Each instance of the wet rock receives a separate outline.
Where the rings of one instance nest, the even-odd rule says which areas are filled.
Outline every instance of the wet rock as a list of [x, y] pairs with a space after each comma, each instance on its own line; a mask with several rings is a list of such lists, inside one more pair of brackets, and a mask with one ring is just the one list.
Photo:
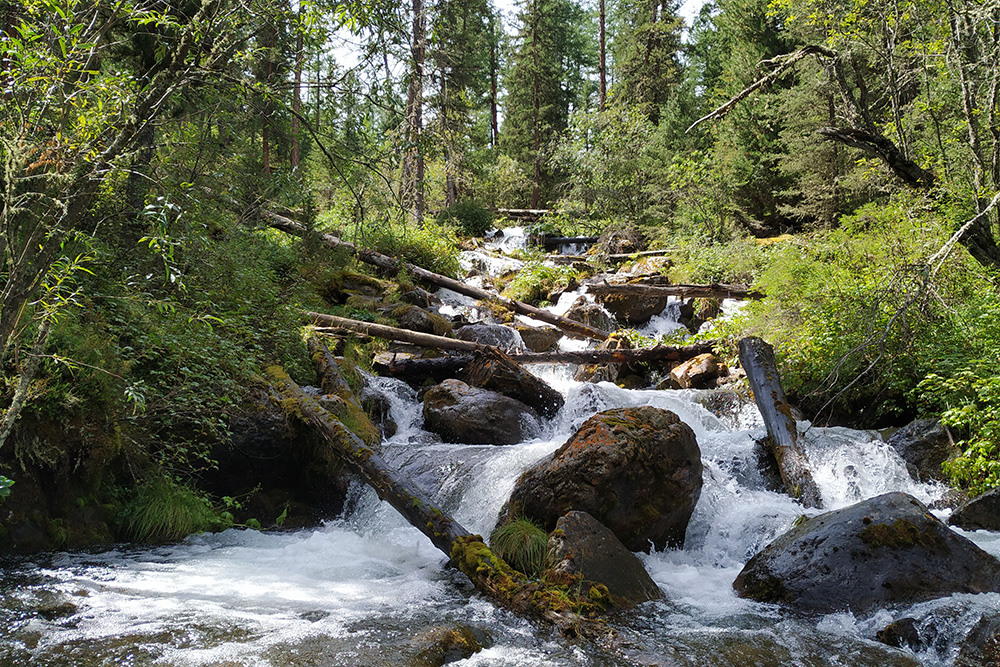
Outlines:
[[969, 633], [962, 643], [953, 667], [997, 667], [1000, 663], [1000, 615], [994, 614], [983, 617]]
[[566, 402], [561, 393], [502, 353], [495, 350], [483, 350], [476, 353], [471, 361], [465, 368], [462, 376], [465, 382], [472, 386], [496, 392], [530, 406], [541, 415], [548, 418], [554, 417]]
[[439, 315], [427, 311], [417, 306], [406, 304], [399, 304], [392, 309], [391, 317], [396, 320], [400, 328], [412, 331], [442, 336], [447, 336], [452, 333], [452, 324]]
[[484, 345], [496, 347], [509, 354], [523, 352], [524, 344], [519, 333], [514, 329], [508, 326], [496, 324], [470, 324], [457, 330], [455, 337], [460, 340], [474, 342]]
[[607, 294], [599, 297], [601, 304], [612, 313], [617, 321], [632, 326], [645, 324], [655, 315], [661, 313], [666, 306], [669, 297], [663, 296], [649, 296], [630, 294]]
[[379, 391], [369, 386], [365, 386], [360, 395], [361, 406], [379, 432], [382, 439], [392, 437], [397, 432], [398, 426], [391, 416], [391, 403], [388, 397]]
[[525, 516], [551, 532], [560, 517], [572, 510], [585, 511], [606, 526], [632, 551], [649, 551], [651, 544], [658, 549], [682, 544], [687, 524], [701, 491], [702, 467], [700, 452], [692, 430], [671, 411], [645, 407], [609, 409], [588, 419], [562, 447], [521, 475], [502, 514], [502, 522], [513, 516]]
[[348, 271], [340, 271], [333, 275], [320, 289], [320, 295], [330, 304], [344, 304], [351, 296], [364, 297], [375, 300], [380, 299], [393, 287], [392, 283], [362, 274]]
[[428, 390], [424, 396], [423, 414], [426, 428], [442, 437], [445, 441], [468, 444], [487, 444], [502, 445], [515, 444], [537, 435], [539, 431], [538, 415], [532, 408], [516, 400], [489, 390], [471, 387], [460, 380], [449, 379]]
[[[556, 573], [581, 574], [584, 579], [583, 585], [591, 587], [595, 584], [602, 584], [610, 595], [615, 606], [625, 608], [659, 598], [662, 594], [637, 557], [624, 546], [614, 533], [586, 512], [572, 511], [558, 519], [555, 529], [549, 537], [547, 558], [548, 568]], [[599, 589], [592, 594], [603, 594]]]
[[949, 519], [949, 523], [967, 530], [981, 530], [1000, 531], [1000, 488], [992, 490], [973, 499], [956, 510]]
[[829, 613], [848, 610], [857, 613], [896, 604], [907, 604], [957, 593], [978, 593], [1000, 590], [1000, 561], [950, 529], [930, 514], [928, 509], [911, 495], [895, 492], [864, 501], [850, 507], [808, 519], [773, 542], [749, 561], [733, 585], [740, 596], [767, 602], [778, 602], [806, 612]]
[[525, 347], [529, 350], [536, 353], [546, 352], [552, 350], [563, 336], [563, 334], [559, 329], [550, 326], [534, 327], [521, 323], [517, 323], [514, 327], [520, 335]]
[[923, 481], [934, 479], [943, 480], [942, 463], [959, 453], [947, 429], [936, 420], [922, 419], [910, 423], [890, 436], [887, 442], [905, 461], [912, 476]]
[[671, 382], [682, 389], [693, 388], [698, 389], [711, 387], [719, 377], [728, 374], [728, 367], [711, 353], [705, 353], [683, 362], [672, 369], [670, 375]]
[[564, 316], [567, 318], [607, 332], [612, 332], [619, 329], [617, 322], [613, 316], [601, 306], [597, 304], [588, 302], [582, 295], [574, 303]]
[[[621, 363], [610, 363], [606, 364], [581, 364], [574, 374], [574, 380], [581, 382], [617, 382], [622, 367]], [[598, 344], [597, 350], [630, 349], [634, 348], [631, 341], [623, 335], [616, 332], [611, 334], [607, 339]]]
[[473, 629], [465, 625], [454, 625], [452, 626], [441, 626], [429, 629], [414, 639], [413, 642], [420, 650], [413, 664], [417, 667], [440, 667], [446, 664], [469, 658], [483, 649], [483, 644]]
[[876, 639], [884, 644], [898, 648], [909, 648], [914, 650], [920, 647], [922, 643], [919, 632], [918, 621], [910, 617], [905, 617], [891, 623], [881, 630], [876, 633]]
[[440, 303], [440, 299], [432, 293], [419, 287], [414, 288], [400, 295], [400, 300], [405, 303], [417, 306], [421, 308], [429, 308], [435, 304]]

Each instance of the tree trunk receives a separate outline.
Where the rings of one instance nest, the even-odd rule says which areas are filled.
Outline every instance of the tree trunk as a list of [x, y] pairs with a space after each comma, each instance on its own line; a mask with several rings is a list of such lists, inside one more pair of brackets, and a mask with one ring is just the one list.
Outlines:
[[576, 581], [562, 586], [544, 581], [530, 581], [489, 549], [479, 535], [473, 535], [438, 507], [418, 489], [411, 486], [376, 453], [353, 434], [337, 419], [301, 390], [279, 366], [273, 366], [267, 372], [277, 391], [284, 397], [282, 404], [298, 414], [318, 432], [342, 460], [413, 526], [425, 535], [437, 549], [453, 560], [460, 570], [469, 578], [480, 593], [499, 606], [523, 615], [546, 619], [570, 635], [588, 630], [587, 621], [575, 613], [577, 609], [585, 608], [593, 611], [607, 611], [610, 606], [599, 601], [583, 599], [580, 590], [588, 590]]
[[599, 80], [599, 112], [605, 112], [607, 87], [606, 78], [606, 15], [605, 0], [599, 0], [599, 58], [598, 62]]
[[606, 283], [587, 286], [587, 291], [592, 294], [600, 296], [609, 295], [627, 295], [657, 297], [664, 296], [673, 296], [681, 298], [758, 299], [765, 297], [761, 292], [750, 290], [747, 286], [723, 284], [691, 285], [666, 285], [662, 286], [654, 285], [628, 284], [615, 285]]
[[[418, 345], [434, 349], [474, 352], [483, 347], [478, 343], [417, 332], [384, 325], [360, 321], [309, 311], [307, 313], [314, 323], [337, 330], [344, 330], [360, 333], [368, 336]], [[321, 333], [325, 329], [319, 329]]]
[[[685, 361], [701, 354], [712, 352], [716, 343], [709, 341], [681, 347], [666, 346], [638, 349], [624, 349], [514, 354], [506, 355], [509, 360], [520, 364], [535, 363], [562, 363], [585, 364], [673, 362]], [[463, 377], [466, 367], [475, 359], [471, 354], [431, 359], [404, 359], [377, 366], [378, 372], [410, 382], [422, 383], [427, 377], [439, 381], [450, 378]]]
[[299, 119], [301, 108], [302, 73], [304, 57], [302, 32], [304, 28], [301, 23], [304, 5], [300, 1], [299, 10], [299, 21], [296, 26], [296, 44], [293, 91], [292, 114], [290, 132], [291, 136], [290, 157], [290, 166], [293, 172], [298, 170], [300, 163], [300, 154]]
[[540, 123], [540, 92], [538, 51], [539, 47], [538, 40], [538, 10], [537, 0], [533, 3], [532, 16], [532, 58], [533, 68], [532, 72], [533, 82], [532, 92], [533, 114], [534, 166], [534, 182], [530, 208], [537, 209], [539, 205], [541, 178]]
[[[477, 288], [419, 267], [373, 251], [363, 250], [330, 234], [322, 234], [320, 238], [322, 242], [330, 247], [347, 250], [357, 255], [358, 259], [379, 267], [388, 272], [397, 272], [403, 268], [414, 277], [476, 299], [493, 301], [505, 306], [517, 313], [554, 325], [570, 335], [598, 340], [603, 340], [608, 337], [608, 333], [530, 305]], [[305, 237], [308, 233], [305, 227], [289, 219], [271, 212], [263, 212], [271, 226], [296, 236]]]
[[768, 434], [768, 446], [778, 465], [786, 492], [807, 507], [822, 508], [821, 495], [810, 472], [808, 459], [799, 445], [797, 427], [781, 385], [772, 347], [760, 338], [750, 337], [739, 340], [740, 362], [747, 375], [757, 406], [763, 418]]

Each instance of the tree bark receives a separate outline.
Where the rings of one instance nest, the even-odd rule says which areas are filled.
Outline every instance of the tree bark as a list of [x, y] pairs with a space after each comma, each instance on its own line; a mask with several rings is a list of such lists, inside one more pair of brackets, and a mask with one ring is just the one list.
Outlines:
[[[483, 348], [478, 343], [411, 331], [394, 327], [344, 318], [310, 311], [306, 314], [311, 318], [313, 322], [335, 330], [344, 330], [360, 333], [368, 336], [409, 343], [435, 349], [473, 352]], [[317, 331], [324, 332], [322, 328]]]
[[[322, 234], [319, 239], [329, 247], [346, 250], [357, 255], [358, 259], [393, 273], [403, 269], [415, 277], [428, 282], [480, 300], [491, 300], [499, 303], [520, 314], [554, 325], [570, 335], [598, 340], [603, 340], [608, 337], [608, 333], [530, 305], [477, 288], [465, 284], [460, 281], [437, 274], [412, 264], [404, 262], [370, 250], [360, 250], [352, 244], [329, 234]], [[308, 233], [305, 227], [296, 222], [272, 212], [264, 212], [264, 216], [268, 219], [270, 226], [297, 236], [305, 237]]]
[[719, 284], [715, 283], [704, 285], [666, 285], [662, 286], [652, 285], [630, 284], [615, 285], [606, 283], [594, 285], [588, 285], [587, 290], [592, 294], [601, 296], [606, 295], [627, 295], [656, 297], [663, 296], [673, 296], [681, 298], [705, 298], [758, 299], [765, 297], [762, 293], [741, 285]]
[[740, 362], [747, 375], [758, 408], [763, 418], [768, 434], [768, 446], [778, 465], [786, 492], [807, 507], [822, 508], [821, 495], [810, 472], [808, 459], [799, 445], [797, 426], [781, 385], [772, 347], [760, 338], [750, 337], [739, 340], [739, 352]]
[[[519, 364], [536, 363], [563, 363], [584, 364], [672, 362], [682, 361], [713, 351], [716, 342], [709, 341], [688, 346], [661, 346], [639, 349], [619, 349], [506, 355], [510, 360]], [[466, 368], [475, 358], [471, 355], [460, 355], [433, 359], [402, 359], [378, 367], [379, 372], [409, 382], [423, 382], [427, 377], [439, 380], [463, 376]]]
[[599, 112], [605, 112], [607, 87], [606, 78], [606, 13], [605, 0], [599, 0], [599, 60], [598, 64], [599, 78]]

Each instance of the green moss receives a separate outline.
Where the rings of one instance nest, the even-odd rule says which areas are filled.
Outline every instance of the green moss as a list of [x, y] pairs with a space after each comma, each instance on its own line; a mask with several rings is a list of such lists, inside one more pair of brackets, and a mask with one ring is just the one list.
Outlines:
[[860, 532], [859, 537], [867, 546], [895, 549], [911, 548], [918, 545], [928, 547], [943, 547], [945, 543], [943, 538], [930, 530], [922, 531], [911, 522], [905, 519], [898, 519], [892, 524], [878, 523], [869, 525]]

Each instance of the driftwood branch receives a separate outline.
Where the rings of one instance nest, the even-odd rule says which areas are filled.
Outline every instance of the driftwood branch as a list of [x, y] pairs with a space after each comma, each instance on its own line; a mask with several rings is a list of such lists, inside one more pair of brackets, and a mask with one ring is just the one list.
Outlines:
[[673, 296], [681, 298], [721, 298], [744, 299], [758, 299], [763, 298], [763, 294], [742, 285], [721, 284], [715, 283], [703, 285], [688, 285], [684, 284], [672, 285], [613, 284], [603, 283], [586, 286], [589, 292], [597, 296], [616, 295], [650, 296], [650, 297]]
[[412, 331], [395, 327], [345, 318], [311, 311], [306, 313], [313, 323], [320, 325], [316, 330], [321, 333], [327, 333], [341, 331], [348, 331], [373, 337], [402, 342], [410, 343], [434, 349], [451, 350], [467, 352], [473, 352], [483, 348], [479, 343]]
[[750, 337], [739, 341], [739, 355], [741, 364], [746, 373], [758, 408], [763, 418], [768, 434], [768, 445], [777, 462], [786, 491], [805, 506], [818, 508], [822, 506], [821, 496], [810, 472], [808, 460], [799, 444], [797, 426], [781, 385], [772, 347], [760, 338]]
[[[486, 290], [468, 285], [460, 281], [427, 270], [412, 264], [369, 250], [364, 250], [331, 234], [319, 234], [320, 240], [329, 247], [348, 251], [357, 256], [359, 260], [376, 266], [388, 272], [397, 272], [404, 269], [416, 278], [479, 300], [495, 301], [517, 313], [554, 325], [570, 335], [597, 340], [606, 340], [608, 333], [587, 325], [513, 299], [492, 293]], [[307, 234], [307, 229], [295, 221], [271, 212], [264, 212], [270, 226], [290, 234], [302, 237]]]

